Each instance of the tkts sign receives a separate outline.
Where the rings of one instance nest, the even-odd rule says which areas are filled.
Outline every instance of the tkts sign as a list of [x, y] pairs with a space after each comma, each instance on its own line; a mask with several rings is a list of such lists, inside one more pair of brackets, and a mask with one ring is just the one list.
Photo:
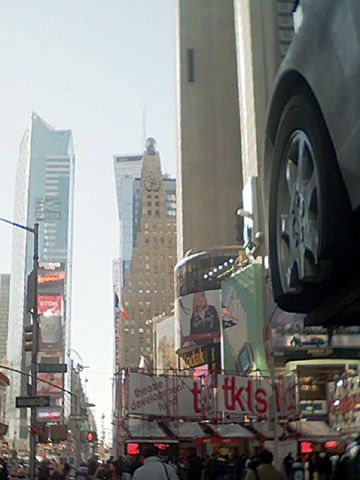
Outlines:
[[[294, 415], [296, 411], [295, 394], [295, 383], [293, 377], [289, 377], [285, 383], [283, 380], [277, 381], [274, 389], [269, 380], [243, 376], [235, 376], [217, 375], [216, 411], [220, 412], [249, 415], [254, 416], [273, 416], [270, 410], [275, 407], [278, 413], [282, 416], [289, 416]], [[194, 403], [194, 412], [200, 412], [202, 405], [203, 392], [198, 383], [194, 382], [192, 390]]]
[[268, 379], [258, 379], [253, 377], [220, 375], [206, 378], [214, 380], [203, 382], [188, 376], [154, 376], [138, 373], [131, 373], [128, 378], [128, 411], [133, 414], [175, 417], [205, 417], [210, 419], [220, 412], [272, 418], [275, 407], [280, 416], [291, 416], [296, 413], [295, 394], [295, 383], [292, 377], [288, 377], [286, 383], [278, 379], [274, 389]]

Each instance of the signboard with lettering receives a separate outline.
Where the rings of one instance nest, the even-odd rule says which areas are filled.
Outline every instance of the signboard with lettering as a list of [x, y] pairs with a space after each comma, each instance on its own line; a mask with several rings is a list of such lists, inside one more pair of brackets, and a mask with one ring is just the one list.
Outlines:
[[132, 372], [127, 378], [129, 395], [127, 408], [130, 414], [145, 415], [151, 415], [159, 417], [190, 418], [197, 418], [201, 417], [214, 418], [221, 412], [236, 415], [247, 415], [259, 417], [273, 417], [274, 407], [281, 417], [290, 417], [296, 415], [295, 386], [295, 381], [292, 375], [278, 379], [274, 387], [273, 387], [269, 378], [256, 378], [249, 376], [210, 375], [205, 379], [188, 376], [178, 376], [152, 375]]

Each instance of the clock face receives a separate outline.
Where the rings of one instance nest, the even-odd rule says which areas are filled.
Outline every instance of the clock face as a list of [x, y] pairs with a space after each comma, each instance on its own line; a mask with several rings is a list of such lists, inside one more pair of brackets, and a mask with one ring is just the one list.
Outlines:
[[151, 174], [147, 176], [144, 181], [144, 185], [147, 191], [158, 191], [160, 187], [160, 178], [153, 174]]

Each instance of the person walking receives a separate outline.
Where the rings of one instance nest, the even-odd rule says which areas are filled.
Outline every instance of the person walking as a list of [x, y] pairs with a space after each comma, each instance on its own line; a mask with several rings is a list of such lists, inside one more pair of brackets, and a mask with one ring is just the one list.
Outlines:
[[284, 458], [283, 461], [284, 468], [287, 476], [287, 479], [290, 480], [291, 473], [291, 469], [293, 462], [294, 464], [294, 459], [290, 451]]
[[286, 475], [278, 470], [272, 465], [273, 459], [273, 455], [269, 450], [264, 450], [259, 454], [260, 464], [257, 468], [257, 471], [259, 480], [286, 480]]
[[177, 475], [172, 467], [166, 464], [161, 461], [158, 455], [158, 449], [153, 446], [149, 446], [144, 449], [143, 455], [144, 457], [144, 461], [143, 466], [136, 469], [132, 477], [132, 480], [179, 480]]
[[260, 462], [258, 457], [254, 456], [246, 462], [246, 472], [244, 478], [244, 480], [258, 480], [259, 476], [257, 471], [257, 467], [258, 467]]
[[0, 480], [8, 480], [9, 476], [6, 463], [2, 457], [0, 460]]

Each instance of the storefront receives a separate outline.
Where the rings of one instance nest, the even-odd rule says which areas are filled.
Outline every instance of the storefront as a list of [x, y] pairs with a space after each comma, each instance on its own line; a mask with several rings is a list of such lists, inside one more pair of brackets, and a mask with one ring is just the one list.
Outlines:
[[255, 436], [252, 432], [237, 424], [222, 424], [218, 425], [212, 425], [210, 429], [214, 431], [214, 435], [210, 437], [196, 438], [196, 451], [198, 456], [203, 457], [214, 454], [228, 455], [231, 457], [244, 454], [247, 455], [251, 455], [249, 440], [252, 440]]

